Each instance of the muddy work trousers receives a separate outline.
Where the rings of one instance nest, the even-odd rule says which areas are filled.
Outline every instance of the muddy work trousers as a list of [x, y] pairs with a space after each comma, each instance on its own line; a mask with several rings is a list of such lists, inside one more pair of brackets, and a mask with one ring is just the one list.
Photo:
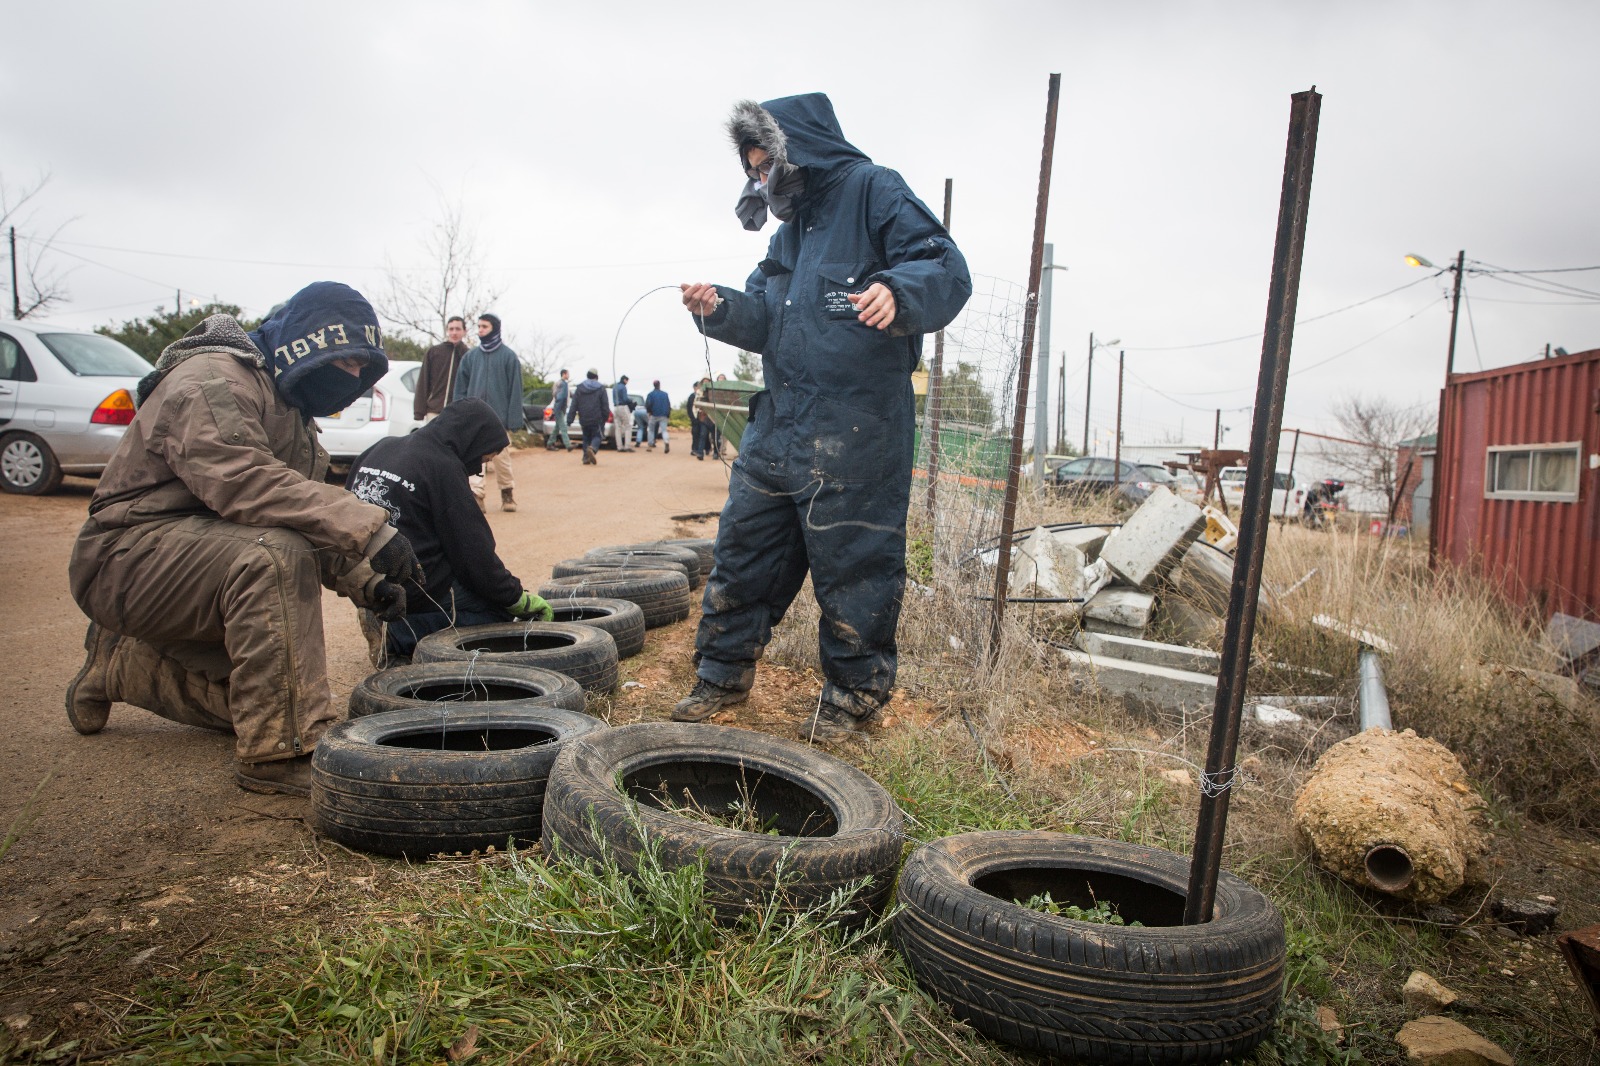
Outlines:
[[910, 479], [891, 478], [859, 483], [809, 483], [794, 492], [758, 476], [741, 461], [735, 463], [714, 549], [714, 568], [703, 589], [703, 613], [697, 635], [698, 677], [723, 687], [748, 691], [754, 680], [755, 663], [810, 572], [820, 609], [819, 652], [825, 678], [823, 700], [859, 717], [867, 717], [888, 700], [897, 669], [896, 631], [905, 584], [905, 522]]
[[235, 731], [239, 761], [258, 763], [307, 753], [336, 718], [327, 681], [321, 608], [322, 584], [316, 551], [300, 534], [284, 529], [253, 528], [199, 516], [159, 525], [105, 533], [115, 539], [114, 550], [98, 553], [103, 562], [85, 582], [73, 574], [80, 605], [97, 623], [123, 636], [112, 657], [108, 679], [108, 698], [144, 708], [173, 721]]

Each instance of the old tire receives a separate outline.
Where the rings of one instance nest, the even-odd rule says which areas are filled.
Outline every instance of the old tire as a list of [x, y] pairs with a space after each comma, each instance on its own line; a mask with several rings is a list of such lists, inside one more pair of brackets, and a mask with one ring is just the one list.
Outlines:
[[684, 548], [695, 552], [699, 560], [702, 577], [708, 577], [713, 566], [713, 550], [715, 542], [714, 538], [678, 538], [664, 540], [658, 543], [669, 546]]
[[338, 723], [319, 740], [312, 757], [311, 821], [318, 832], [353, 849], [420, 860], [436, 852], [470, 851], [538, 841], [541, 833], [544, 793], [549, 771], [564, 741], [606, 728], [600, 720], [570, 710], [549, 707], [520, 709], [394, 711]]
[[552, 576], [557, 578], [607, 573], [618, 570], [649, 570], [668, 571], [683, 574], [693, 590], [695, 583], [689, 569], [689, 565], [678, 559], [655, 558], [647, 560], [629, 558], [587, 557], [563, 560], [552, 567]]
[[409, 664], [374, 673], [357, 684], [349, 697], [350, 719], [396, 710], [427, 710], [437, 714], [441, 704], [451, 710], [531, 710], [547, 706], [582, 712], [585, 704], [585, 690], [569, 676], [549, 670], [483, 660]]
[[[888, 899], [903, 840], [902, 816], [887, 791], [866, 774], [813, 748], [752, 731], [716, 726], [650, 722], [588, 735], [563, 751], [551, 773], [546, 799], [543, 842], [547, 854], [577, 860], [613, 859], [626, 874], [638, 871], [646, 839], [666, 870], [706, 863], [706, 899], [721, 920], [732, 920], [752, 909], [766, 906], [777, 890], [777, 908], [791, 914], [824, 904], [839, 889], [870, 878], [840, 921], [857, 925], [880, 913]], [[779, 836], [700, 822], [663, 808], [668, 794], [681, 806], [686, 795], [703, 810], [718, 810], [743, 799]]]
[[0, 437], [0, 488], [8, 493], [28, 495], [43, 495], [55, 491], [61, 484], [64, 474], [58, 461], [48, 444], [32, 433], [17, 432]]
[[[941, 839], [919, 848], [906, 862], [898, 883], [894, 939], [920, 986], [974, 1028], [1008, 1044], [1076, 1061], [1122, 1064], [1201, 1064], [1242, 1056], [1271, 1033], [1285, 976], [1283, 918], [1268, 899], [1236, 876], [1221, 873], [1212, 922], [1198, 926], [1181, 925], [1190, 861], [1169, 851], [1108, 840], [1042, 832], [974, 832]], [[1057, 902], [1089, 907], [1097, 900], [1114, 901], [1125, 919], [1144, 921], [1143, 928], [1084, 923], [1012, 903], [1045, 891]]]
[[574, 679], [585, 691], [610, 692], [618, 682], [618, 651], [611, 635], [595, 627], [573, 623], [545, 622], [511, 622], [447, 629], [429, 635], [417, 642], [413, 662], [497, 662], [554, 671]]
[[595, 548], [584, 553], [584, 558], [631, 560], [637, 565], [647, 567], [662, 561], [674, 561], [684, 564], [692, 589], [699, 587], [703, 580], [706, 571], [701, 567], [699, 555], [691, 549], [658, 542]]
[[558, 578], [553, 578], [540, 586], [537, 592], [554, 606], [574, 597], [602, 597], [626, 599], [638, 605], [643, 612], [647, 628], [655, 628], [688, 618], [691, 603], [686, 575], [668, 571], [632, 570], [616, 570], [610, 572]]
[[615, 642], [619, 659], [628, 658], [641, 652], [645, 646], [646, 630], [643, 613], [636, 603], [623, 599], [591, 597], [574, 597], [552, 605], [554, 613], [553, 621], [589, 625], [609, 633]]

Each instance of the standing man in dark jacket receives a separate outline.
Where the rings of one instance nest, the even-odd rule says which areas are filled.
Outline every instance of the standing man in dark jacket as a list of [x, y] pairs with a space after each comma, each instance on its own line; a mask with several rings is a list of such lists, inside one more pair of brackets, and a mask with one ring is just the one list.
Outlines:
[[574, 391], [574, 405], [582, 430], [583, 464], [597, 465], [597, 454], [604, 436], [607, 416], [610, 412], [605, 386], [600, 383], [597, 369], [590, 368], [586, 374], [586, 379]]
[[647, 427], [648, 436], [647, 441], [648, 450], [654, 450], [657, 436], [662, 440], [664, 453], [670, 453], [670, 442], [667, 437], [668, 421], [671, 411], [670, 397], [661, 387], [660, 380], [654, 380], [652, 391], [645, 397], [645, 409], [648, 420]]
[[405, 437], [384, 437], [354, 461], [346, 486], [360, 500], [385, 508], [392, 523], [411, 544], [425, 573], [424, 583], [406, 583], [407, 616], [389, 625], [387, 647], [390, 657], [408, 660], [420, 638], [450, 626], [481, 625], [521, 618], [550, 619], [552, 608], [508, 571], [497, 555], [494, 537], [485, 517], [473, 504], [468, 478], [481, 472], [483, 461], [506, 448], [510, 442], [498, 416], [485, 402], [472, 396], [450, 404], [437, 419]]
[[[522, 378], [520, 361], [516, 353], [502, 342], [501, 321], [496, 315], [486, 313], [479, 317], [477, 325], [480, 342], [462, 360], [451, 397], [452, 401], [474, 396], [486, 401], [500, 418], [506, 432], [522, 429], [526, 423], [522, 404]], [[513, 494], [514, 479], [508, 450], [501, 450], [494, 459], [492, 465], [500, 489], [503, 511], [512, 512], [517, 509]], [[480, 509], [485, 511], [485, 477], [481, 474], [471, 479], [473, 494]]]
[[747, 230], [760, 229], [770, 211], [782, 222], [743, 291], [703, 283], [682, 285], [684, 303], [705, 335], [762, 356], [766, 389], [754, 395], [723, 510], [697, 638], [698, 683], [673, 712], [678, 720], [699, 721], [747, 697], [762, 650], [810, 571], [821, 612], [819, 650], [826, 680], [816, 709], [799, 730], [807, 738], [849, 735], [873, 717], [890, 697], [897, 666], [896, 630], [905, 580], [905, 532], [916, 426], [910, 375], [920, 361], [922, 335], [942, 328], [955, 318], [972, 292], [966, 262], [939, 221], [895, 172], [875, 165], [844, 138], [827, 96], [811, 94], [736, 106], [726, 126], [748, 179], [735, 211]]
[[449, 401], [459, 365], [467, 350], [464, 340], [466, 329], [464, 318], [453, 316], [447, 321], [445, 341], [428, 349], [424, 356], [417, 380], [414, 396], [414, 417], [419, 421], [426, 422], [437, 416]]
[[563, 368], [554, 387], [551, 408], [552, 414], [553, 430], [545, 446], [550, 450], [571, 450], [573, 446], [570, 441], [568, 429], [569, 424], [568, 413], [570, 395], [569, 378], [569, 371]]

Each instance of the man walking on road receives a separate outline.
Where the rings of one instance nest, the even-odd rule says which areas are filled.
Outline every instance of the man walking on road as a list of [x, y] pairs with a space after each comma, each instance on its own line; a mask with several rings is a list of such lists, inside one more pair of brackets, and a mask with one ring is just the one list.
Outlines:
[[428, 349], [424, 356], [417, 380], [413, 414], [416, 419], [425, 423], [437, 416], [449, 401], [460, 362], [468, 350], [464, 342], [466, 328], [464, 318], [453, 316], [447, 321], [445, 341]]
[[546, 443], [547, 449], [571, 451], [572, 446], [569, 435], [568, 412], [570, 395], [569, 386], [569, 371], [563, 368], [554, 387], [551, 405], [553, 428], [550, 438]]
[[403, 582], [424, 577], [410, 544], [388, 522], [388, 512], [325, 482], [329, 464], [311, 419], [343, 409], [387, 372], [376, 316], [363, 296], [341, 283], [317, 282], [300, 291], [248, 335], [231, 315], [214, 314], [164, 350], [153, 371], [138, 383], [139, 408], [97, 485], [68, 567], [72, 596], [92, 620], [84, 643], [89, 656], [67, 692], [66, 711], [73, 729], [84, 735], [100, 732], [115, 701], [135, 705], [177, 722], [236, 733], [236, 782], [252, 792], [309, 795], [311, 750], [343, 711], [330, 698], [322, 622], [322, 588], [331, 588], [392, 622], [406, 610]]
[[587, 370], [585, 381], [574, 390], [574, 407], [582, 430], [583, 464], [597, 465], [597, 454], [604, 436], [607, 416], [610, 412], [607, 400], [607, 389], [600, 383], [597, 369]]
[[623, 374], [614, 385], [612, 399], [613, 424], [616, 449], [620, 452], [633, 450], [633, 426], [632, 407], [627, 388], [629, 377]]
[[648, 418], [647, 429], [647, 450], [654, 450], [657, 436], [662, 440], [664, 453], [670, 453], [670, 442], [667, 437], [668, 422], [671, 411], [670, 396], [662, 389], [660, 380], [654, 380], [652, 390], [645, 398], [645, 410]]
[[[479, 317], [477, 326], [480, 342], [462, 360], [451, 397], [452, 401], [470, 397], [484, 399], [500, 418], [507, 432], [523, 429], [526, 420], [522, 405], [522, 378], [520, 361], [516, 353], [502, 342], [500, 318], [487, 312]], [[508, 448], [498, 453], [491, 464], [500, 489], [503, 512], [514, 512], [517, 508], [513, 493], [515, 485]], [[472, 477], [472, 492], [481, 510], [485, 510], [486, 475]]]
[[754, 679], [756, 662], [810, 570], [820, 611], [819, 648], [825, 679], [816, 709], [799, 730], [806, 739], [849, 736], [871, 720], [890, 697], [897, 669], [896, 630], [906, 578], [905, 547], [915, 421], [911, 374], [920, 361], [921, 337], [952, 322], [972, 292], [966, 262], [939, 221], [895, 172], [875, 165], [844, 138], [827, 96], [813, 94], [736, 105], [726, 126], [748, 180], [734, 210], [747, 230], [761, 229], [770, 211], [782, 221], [760, 266], [740, 289], [701, 283], [683, 285], [683, 302], [705, 335], [762, 356], [766, 388], [753, 396], [721, 519], [696, 642], [698, 682], [672, 717], [696, 722], [745, 699]]

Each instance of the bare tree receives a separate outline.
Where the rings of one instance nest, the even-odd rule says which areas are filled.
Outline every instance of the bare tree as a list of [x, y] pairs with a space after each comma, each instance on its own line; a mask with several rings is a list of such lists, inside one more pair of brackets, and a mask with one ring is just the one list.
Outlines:
[[[1321, 449], [1323, 459], [1338, 470], [1344, 479], [1359, 487], [1383, 496], [1386, 509], [1392, 511], [1396, 496], [1404, 487], [1401, 483], [1403, 472], [1397, 465], [1397, 444], [1433, 432], [1437, 408], [1428, 402], [1412, 406], [1402, 406], [1386, 399], [1350, 395], [1336, 400], [1330, 410], [1340, 427], [1340, 433], [1352, 443], [1326, 446]], [[1415, 486], [1418, 473], [1414, 471], [1405, 479]]]
[[542, 381], [552, 381], [559, 369], [558, 364], [572, 346], [572, 338], [564, 334], [553, 334], [536, 328], [530, 331], [507, 332], [507, 341], [516, 352], [526, 372]]
[[[10, 254], [16, 257], [6, 281], [16, 278], [15, 291], [11, 291], [13, 312], [18, 319], [45, 312], [69, 298], [65, 282], [66, 274], [47, 262], [53, 243], [71, 219], [61, 223], [43, 237], [32, 231], [38, 215], [31, 210], [24, 214], [24, 209], [43, 190], [50, 178], [49, 172], [42, 172], [33, 183], [14, 187], [0, 174], [0, 230], [10, 239]], [[11, 237], [11, 228], [20, 225], [26, 232]]]
[[389, 321], [434, 343], [443, 339], [448, 318], [457, 314], [467, 318], [490, 311], [506, 291], [487, 276], [484, 250], [459, 198], [452, 201], [437, 189], [439, 216], [418, 244], [422, 265], [414, 268], [397, 267], [392, 260], [386, 261], [387, 291], [377, 302], [379, 312]]

